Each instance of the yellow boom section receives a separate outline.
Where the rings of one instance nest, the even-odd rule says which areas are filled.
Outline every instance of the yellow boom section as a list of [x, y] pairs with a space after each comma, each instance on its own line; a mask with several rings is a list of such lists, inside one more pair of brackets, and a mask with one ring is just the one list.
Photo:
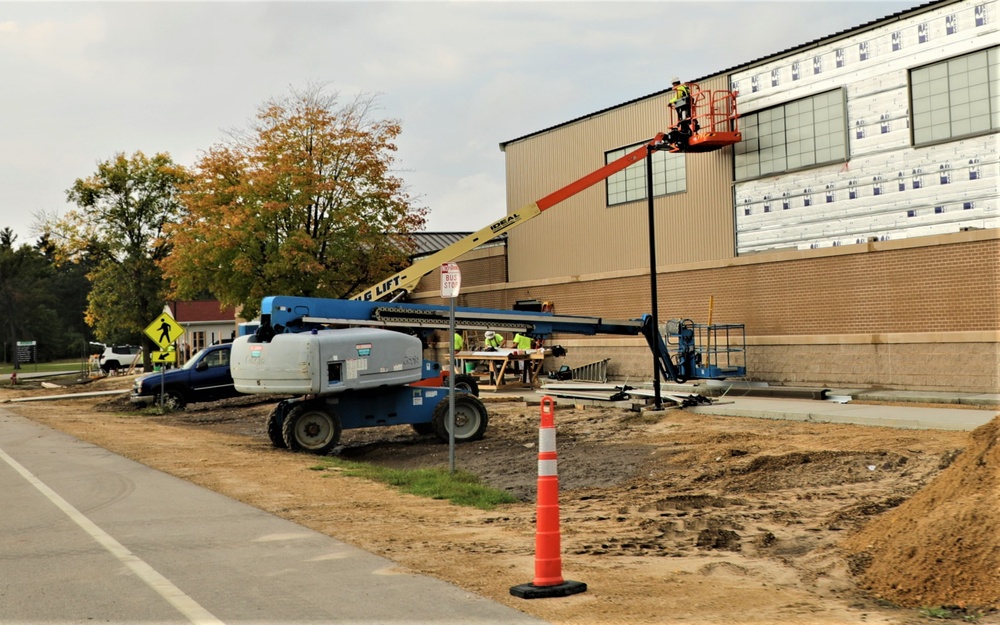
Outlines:
[[648, 151], [658, 149], [664, 138], [664, 133], [659, 133], [650, 141], [635, 150], [537, 201], [529, 204], [482, 229], [415, 263], [406, 269], [355, 295], [349, 299], [363, 301], [380, 301], [410, 292], [415, 289], [422, 277], [437, 269], [443, 262], [448, 262], [537, 216], [541, 212], [645, 158]]
[[470, 235], [415, 263], [409, 267], [374, 286], [351, 297], [352, 300], [369, 301], [379, 301], [400, 291], [407, 292], [413, 291], [423, 277], [438, 268], [441, 264], [451, 261], [536, 216], [542, 211], [536, 203], [531, 203]]

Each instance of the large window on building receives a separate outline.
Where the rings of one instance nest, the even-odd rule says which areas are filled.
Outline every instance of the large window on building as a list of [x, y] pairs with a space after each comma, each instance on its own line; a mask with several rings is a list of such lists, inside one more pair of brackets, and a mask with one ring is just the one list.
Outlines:
[[921, 145], [1000, 129], [1000, 48], [991, 48], [911, 70], [910, 78], [913, 145]]
[[[671, 153], [664, 151], [654, 151], [652, 157], [653, 183], [653, 197], [686, 191], [686, 165], [683, 153]], [[607, 205], [611, 206], [646, 199], [647, 182], [646, 177], [646, 159], [642, 159], [624, 170], [613, 175], [607, 179]], [[641, 144], [636, 145], [605, 153], [605, 162], [610, 163], [624, 156]]]
[[734, 145], [736, 180], [742, 180], [829, 163], [847, 160], [847, 139], [846, 104], [843, 90], [838, 89], [742, 116], [739, 123], [744, 140]]

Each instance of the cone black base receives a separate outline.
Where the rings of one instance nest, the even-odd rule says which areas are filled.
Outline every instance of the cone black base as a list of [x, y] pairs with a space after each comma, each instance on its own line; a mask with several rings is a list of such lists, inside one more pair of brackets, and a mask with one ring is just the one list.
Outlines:
[[527, 599], [557, 597], [563, 597], [585, 592], [587, 588], [586, 583], [571, 580], [567, 580], [560, 584], [551, 586], [536, 586], [533, 584], [523, 584], [511, 587], [510, 594], [517, 597]]

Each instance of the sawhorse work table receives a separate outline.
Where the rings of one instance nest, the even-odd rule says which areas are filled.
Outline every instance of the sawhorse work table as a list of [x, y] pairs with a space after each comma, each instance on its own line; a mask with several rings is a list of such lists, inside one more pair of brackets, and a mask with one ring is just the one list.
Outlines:
[[[498, 391], [517, 388], [535, 388], [538, 384], [538, 376], [541, 371], [547, 350], [541, 349], [524, 351], [520, 350], [502, 350], [495, 351], [463, 351], [456, 353], [456, 358], [462, 366], [467, 361], [486, 362], [489, 373], [488, 384], [480, 384], [480, 389]], [[513, 363], [521, 363], [522, 367], [528, 367], [530, 382], [524, 382], [524, 374], [523, 369], [515, 372], [512, 368]], [[506, 375], [513, 375], [517, 378], [512, 382], [505, 381]], [[461, 365], [459, 370], [464, 370]]]

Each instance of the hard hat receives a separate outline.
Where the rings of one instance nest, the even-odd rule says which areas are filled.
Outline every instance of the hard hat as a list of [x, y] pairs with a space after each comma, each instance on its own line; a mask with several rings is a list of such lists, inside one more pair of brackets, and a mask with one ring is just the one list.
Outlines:
[[485, 338], [488, 339], [492, 338], [495, 336], [495, 332], [491, 331], [486, 331], [485, 334]]
[[681, 82], [679, 77], [676, 77], [676, 76], [672, 78], [672, 84], [678, 84]]

